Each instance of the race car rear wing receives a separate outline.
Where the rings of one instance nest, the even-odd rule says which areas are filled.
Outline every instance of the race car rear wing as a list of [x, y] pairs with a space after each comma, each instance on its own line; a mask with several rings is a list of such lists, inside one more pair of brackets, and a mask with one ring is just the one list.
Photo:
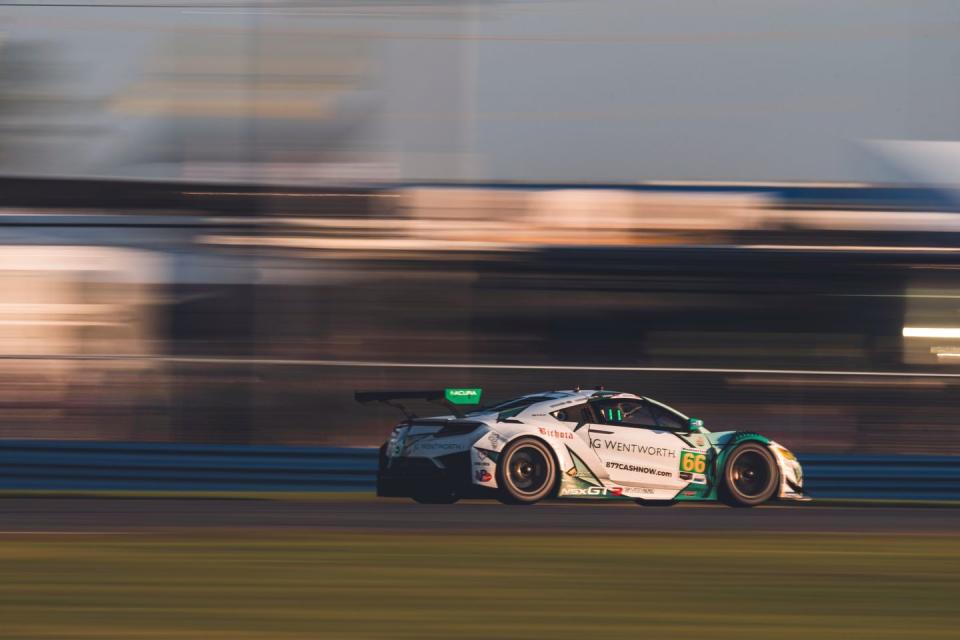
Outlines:
[[395, 401], [400, 400], [422, 400], [442, 405], [452, 412], [458, 418], [463, 418], [465, 414], [461, 407], [467, 405], [478, 405], [482, 394], [482, 388], [447, 388], [439, 390], [413, 391], [359, 391], [354, 394], [355, 400], [360, 403], [379, 402], [396, 408], [402, 411], [408, 420], [416, 419], [416, 415], [408, 411], [404, 405]]

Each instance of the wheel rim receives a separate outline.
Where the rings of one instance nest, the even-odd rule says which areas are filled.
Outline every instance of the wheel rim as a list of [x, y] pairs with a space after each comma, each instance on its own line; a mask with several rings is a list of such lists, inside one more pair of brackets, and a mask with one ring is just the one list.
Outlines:
[[508, 476], [511, 483], [516, 490], [522, 493], [533, 494], [541, 490], [548, 479], [549, 471], [549, 465], [545, 453], [533, 447], [522, 447], [512, 455], [508, 466]]
[[734, 485], [741, 494], [748, 497], [759, 496], [766, 488], [770, 478], [770, 470], [767, 461], [760, 453], [753, 451], [744, 451], [734, 462], [732, 468], [732, 477]]

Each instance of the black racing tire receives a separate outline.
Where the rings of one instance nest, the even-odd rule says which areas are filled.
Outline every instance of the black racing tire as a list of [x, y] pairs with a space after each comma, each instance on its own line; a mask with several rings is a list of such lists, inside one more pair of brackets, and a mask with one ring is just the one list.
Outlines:
[[638, 499], [634, 501], [640, 506], [655, 507], [670, 507], [676, 505], [678, 501], [676, 500], [650, 500]]
[[460, 499], [460, 495], [455, 489], [449, 488], [438, 488], [436, 489], [426, 490], [415, 493], [410, 497], [416, 502], [422, 504], [451, 504], [455, 503]]
[[557, 470], [558, 466], [553, 453], [547, 445], [538, 439], [530, 437], [522, 437], [513, 442], [504, 450], [497, 467], [498, 499], [505, 504], [532, 504], [545, 498], [552, 497], [556, 490], [558, 475]]
[[773, 497], [779, 485], [779, 469], [773, 456], [768, 447], [759, 442], [751, 441], [737, 446], [727, 459], [718, 493], [720, 500], [733, 507], [751, 507], [764, 503]]

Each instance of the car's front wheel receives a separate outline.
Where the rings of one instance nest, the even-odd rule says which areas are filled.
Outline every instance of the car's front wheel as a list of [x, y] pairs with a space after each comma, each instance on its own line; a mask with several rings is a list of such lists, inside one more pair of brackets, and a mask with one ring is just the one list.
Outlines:
[[772, 454], [766, 446], [757, 442], [747, 442], [737, 447], [730, 455], [726, 463], [719, 495], [722, 501], [734, 507], [750, 507], [758, 505], [770, 499], [776, 491], [779, 481], [778, 468]]
[[497, 470], [497, 479], [499, 488], [499, 499], [503, 502], [513, 504], [532, 504], [552, 495], [557, 481], [556, 464], [552, 453], [547, 445], [534, 438], [520, 438], [508, 446], [501, 457]]

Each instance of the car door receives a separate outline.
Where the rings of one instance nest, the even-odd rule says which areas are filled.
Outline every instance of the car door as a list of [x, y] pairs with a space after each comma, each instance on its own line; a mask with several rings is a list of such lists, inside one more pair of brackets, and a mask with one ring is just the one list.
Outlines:
[[646, 401], [631, 399], [604, 399], [594, 403], [593, 408], [597, 422], [589, 424], [590, 446], [600, 458], [611, 481], [617, 485], [679, 490], [690, 481], [680, 478], [681, 455], [688, 446], [678, 435], [671, 431], [658, 426], [650, 406]]

